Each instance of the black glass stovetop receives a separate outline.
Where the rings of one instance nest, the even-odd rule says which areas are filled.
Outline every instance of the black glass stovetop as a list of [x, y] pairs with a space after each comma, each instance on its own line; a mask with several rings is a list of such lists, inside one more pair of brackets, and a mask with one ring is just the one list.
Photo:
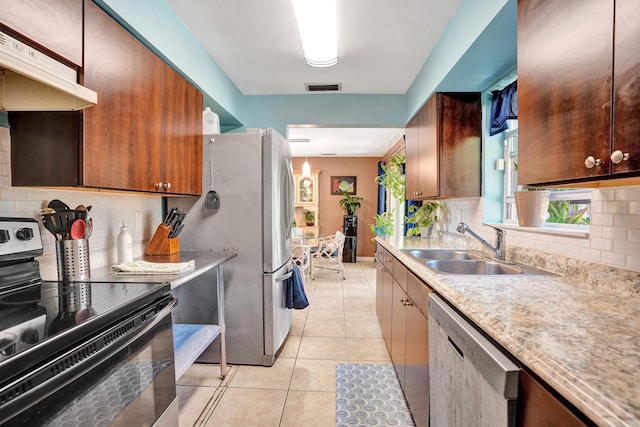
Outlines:
[[9, 289], [0, 289], [0, 373], [3, 366], [27, 350], [34, 351], [34, 347], [44, 347], [48, 341], [56, 340], [61, 341], [66, 340], [77, 339], [80, 330], [89, 334], [114, 322], [130, 313], [156, 301], [170, 293], [170, 285], [166, 283], [63, 282], [36, 280], [15, 284]]

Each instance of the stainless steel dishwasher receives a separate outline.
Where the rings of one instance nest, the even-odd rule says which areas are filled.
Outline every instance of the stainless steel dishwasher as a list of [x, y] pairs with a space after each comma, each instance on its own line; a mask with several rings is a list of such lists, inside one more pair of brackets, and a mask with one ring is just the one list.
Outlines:
[[518, 387], [519, 369], [514, 363], [443, 300], [436, 295], [430, 293], [428, 304], [429, 317], [430, 361], [430, 413], [431, 427], [461, 427], [480, 426], [492, 427], [515, 426]]

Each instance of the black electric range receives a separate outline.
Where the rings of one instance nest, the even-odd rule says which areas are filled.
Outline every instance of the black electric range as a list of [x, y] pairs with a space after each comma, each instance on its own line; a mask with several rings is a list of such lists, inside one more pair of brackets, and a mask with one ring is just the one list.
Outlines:
[[166, 283], [133, 283], [44, 281], [40, 279], [39, 265], [35, 257], [44, 253], [37, 221], [29, 218], [0, 218], [0, 424], [51, 395], [54, 387], [67, 386], [85, 370], [92, 369], [123, 348], [136, 337], [145, 332], [160, 311], [165, 318], [177, 301], [170, 295], [170, 285]]

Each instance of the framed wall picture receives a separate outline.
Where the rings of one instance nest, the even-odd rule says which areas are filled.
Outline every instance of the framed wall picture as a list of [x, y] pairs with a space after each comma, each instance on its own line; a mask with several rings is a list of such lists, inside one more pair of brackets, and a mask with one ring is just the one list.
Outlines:
[[345, 193], [351, 195], [356, 195], [356, 176], [331, 176], [331, 195], [341, 195]]

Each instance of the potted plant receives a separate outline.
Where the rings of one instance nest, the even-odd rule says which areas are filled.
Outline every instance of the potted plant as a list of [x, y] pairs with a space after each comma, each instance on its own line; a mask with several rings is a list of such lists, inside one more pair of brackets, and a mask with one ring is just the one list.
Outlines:
[[344, 198], [339, 201], [339, 203], [342, 209], [347, 212], [347, 215], [355, 215], [355, 210], [360, 207], [363, 200], [363, 198], [358, 196], [352, 196], [346, 193], [343, 193]]
[[409, 213], [413, 215], [404, 218], [407, 224], [415, 224], [415, 227], [409, 228], [407, 232], [407, 236], [415, 236], [419, 235], [423, 237], [430, 237], [433, 227], [439, 219], [438, 211], [444, 206], [436, 202], [430, 201], [424, 201], [421, 206], [413, 205], [409, 207]]
[[404, 164], [407, 156], [399, 154], [388, 159], [382, 167], [384, 174], [376, 177], [376, 182], [386, 188], [391, 194], [395, 198], [401, 203], [405, 201], [405, 185]]
[[307, 226], [313, 226], [315, 221], [315, 216], [313, 212], [308, 210], [307, 209], [304, 213], [305, 217], [305, 222]]
[[375, 236], [387, 236], [393, 234], [394, 226], [393, 211], [389, 212], [384, 212], [373, 217], [375, 219], [375, 223], [369, 225], [370, 230], [374, 237], [371, 241], [375, 241]]
[[514, 196], [518, 221], [520, 226], [536, 227], [540, 227], [544, 226], [548, 210], [550, 191], [536, 188], [523, 188], [519, 191], [514, 191]]

